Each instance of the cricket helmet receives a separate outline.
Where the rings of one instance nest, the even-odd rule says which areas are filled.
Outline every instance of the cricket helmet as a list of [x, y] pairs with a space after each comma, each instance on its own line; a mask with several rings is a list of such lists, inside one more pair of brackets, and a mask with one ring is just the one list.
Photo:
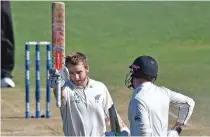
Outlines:
[[144, 78], [149, 81], [153, 82], [157, 79], [158, 71], [158, 65], [155, 59], [150, 56], [141, 56], [137, 58], [134, 61], [129, 67], [131, 69], [129, 73], [128, 72], [126, 76], [125, 83], [126, 87], [130, 88], [134, 88], [133, 85], [133, 78]]

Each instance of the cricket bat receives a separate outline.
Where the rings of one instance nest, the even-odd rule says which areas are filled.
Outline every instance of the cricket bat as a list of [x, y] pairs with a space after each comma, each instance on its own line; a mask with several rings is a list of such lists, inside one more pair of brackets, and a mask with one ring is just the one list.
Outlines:
[[109, 107], [109, 115], [111, 127], [111, 131], [113, 132], [120, 133], [121, 131], [118, 118], [117, 116], [117, 112], [115, 108], [114, 103], [111, 107], [110, 109]]
[[[65, 66], [65, 4], [62, 2], [52, 2], [52, 55], [53, 53], [52, 59], [53, 63], [52, 64], [52, 68], [56, 69], [56, 71], [60, 72]], [[59, 83], [58, 86], [56, 88], [56, 105], [57, 107], [61, 107], [61, 86]]]

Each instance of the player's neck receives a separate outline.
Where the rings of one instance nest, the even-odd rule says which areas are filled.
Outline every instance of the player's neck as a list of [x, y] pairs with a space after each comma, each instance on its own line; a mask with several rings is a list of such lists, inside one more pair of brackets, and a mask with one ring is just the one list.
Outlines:
[[85, 89], [87, 86], [89, 81], [88, 78], [88, 76], [83, 83], [81, 85], [77, 86], [77, 87]]
[[73, 81], [72, 82], [73, 85], [78, 88], [86, 88], [88, 84], [89, 80], [89, 78], [87, 77], [82, 84], [78, 85]]
[[144, 79], [138, 79], [136, 86], [137, 87], [138, 87], [145, 83], [150, 82]]
[[82, 86], [84, 88], [88, 85], [89, 79], [88, 81], [88, 76], [83, 83]]

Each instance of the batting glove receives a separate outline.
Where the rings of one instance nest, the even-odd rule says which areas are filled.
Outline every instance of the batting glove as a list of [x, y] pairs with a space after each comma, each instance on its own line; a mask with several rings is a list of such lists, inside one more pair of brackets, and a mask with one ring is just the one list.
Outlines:
[[179, 126], [175, 126], [177, 127], [173, 127], [172, 130], [178, 131], [177, 132], [179, 135], [182, 131], [182, 128]]
[[63, 87], [66, 81], [69, 80], [69, 73], [67, 68], [62, 69], [61, 71], [59, 71], [55, 69], [51, 69], [49, 70], [50, 78], [49, 76], [50, 82], [50, 87], [54, 89], [56, 88], [58, 83], [62, 84], [61, 85], [61, 87]]
[[105, 132], [105, 136], [128, 136], [130, 134], [125, 130], [124, 130], [120, 133], [110, 131], [112, 132]]
[[182, 128], [178, 126], [176, 127], [175, 127], [168, 131], [167, 136], [168, 137], [179, 137], [180, 134], [182, 130]]
[[115, 132], [109, 131], [111, 132], [105, 132], [105, 136], [116, 136], [116, 132]]

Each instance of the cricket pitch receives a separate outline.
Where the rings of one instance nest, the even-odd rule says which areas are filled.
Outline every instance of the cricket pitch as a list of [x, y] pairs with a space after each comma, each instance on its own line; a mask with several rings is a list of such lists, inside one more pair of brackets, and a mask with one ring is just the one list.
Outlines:
[[[35, 118], [25, 119], [25, 94], [24, 89], [20, 89], [14, 88], [16, 89], [2, 89], [1, 96], [1, 136], [58, 136], [63, 136], [62, 123], [59, 110], [56, 106], [55, 99], [51, 93], [51, 118], [47, 119], [45, 118], [37, 119]], [[125, 92], [127, 91], [122, 92], [123, 88], [115, 88], [115, 90], [120, 92], [114, 92], [112, 95], [115, 105], [120, 115], [125, 122], [127, 126], [129, 126], [127, 118], [127, 108], [129, 100], [130, 92]], [[204, 124], [200, 123], [199, 119], [193, 119], [189, 121], [190, 126], [186, 127], [183, 131], [182, 136], [203, 136], [207, 135], [210, 130], [210, 126], [204, 126]], [[46, 103], [45, 98], [45, 89], [42, 89], [41, 104], [41, 109], [43, 114], [45, 114], [45, 107]], [[32, 114], [35, 115], [35, 101], [34, 92], [31, 92], [31, 105], [30, 109]], [[175, 121], [175, 118], [170, 116], [170, 128]], [[121, 97], [121, 99], [118, 98]]]

